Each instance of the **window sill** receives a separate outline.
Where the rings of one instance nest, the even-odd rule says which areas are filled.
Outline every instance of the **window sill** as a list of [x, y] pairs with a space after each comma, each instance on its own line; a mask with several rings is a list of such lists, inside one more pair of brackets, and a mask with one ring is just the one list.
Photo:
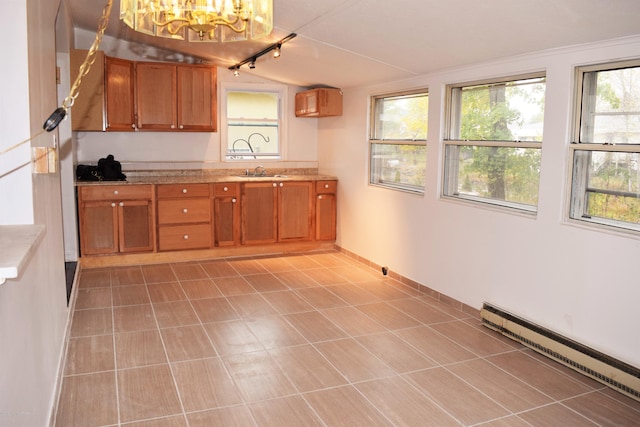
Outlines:
[[5, 283], [6, 279], [11, 279], [19, 277], [22, 271], [32, 256], [38, 244], [42, 239], [45, 233], [45, 229], [44, 225], [39, 225], [0, 225], [0, 285]]

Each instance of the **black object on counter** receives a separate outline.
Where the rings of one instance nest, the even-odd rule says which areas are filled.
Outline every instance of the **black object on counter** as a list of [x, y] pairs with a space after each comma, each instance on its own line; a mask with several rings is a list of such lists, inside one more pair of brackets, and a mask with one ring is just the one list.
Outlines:
[[90, 165], [86, 165], [78, 164], [76, 168], [76, 179], [79, 181], [122, 181], [126, 180], [126, 175], [122, 173], [120, 162], [116, 161], [113, 155], [109, 154], [106, 158], [101, 158], [98, 162], [98, 166]]

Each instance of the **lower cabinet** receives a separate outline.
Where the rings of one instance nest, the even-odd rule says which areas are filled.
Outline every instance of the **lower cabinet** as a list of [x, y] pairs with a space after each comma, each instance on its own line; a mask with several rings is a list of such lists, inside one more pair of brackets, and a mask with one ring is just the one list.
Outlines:
[[80, 238], [81, 255], [88, 255], [139, 252], [150, 252], [154, 250], [154, 222], [153, 185], [101, 185], [99, 186], [84, 186], [79, 188], [78, 199]]
[[316, 188], [315, 211], [315, 240], [330, 241], [336, 239], [337, 193], [337, 181], [316, 181]]
[[275, 215], [277, 204], [277, 183], [273, 182], [253, 182], [242, 184], [241, 215], [241, 226], [242, 244], [258, 244], [275, 243], [277, 240], [277, 216]]
[[236, 183], [217, 183], [213, 185], [213, 205], [214, 217], [213, 221], [214, 225], [214, 243], [216, 247], [232, 246], [240, 245], [240, 184]]
[[158, 249], [162, 251], [195, 249], [206, 249], [212, 247], [212, 221], [209, 184], [162, 184], [157, 186], [158, 234]]
[[286, 181], [278, 183], [278, 209], [276, 213], [278, 220], [278, 242], [295, 241], [304, 241], [313, 239], [313, 183], [309, 181]]

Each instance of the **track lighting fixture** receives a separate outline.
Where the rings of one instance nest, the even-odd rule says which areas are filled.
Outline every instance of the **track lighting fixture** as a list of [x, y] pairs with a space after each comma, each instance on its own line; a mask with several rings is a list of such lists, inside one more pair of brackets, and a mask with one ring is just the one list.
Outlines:
[[277, 58], [281, 56], [281, 48], [283, 44], [297, 36], [296, 32], [289, 35], [259, 52], [232, 66], [228, 68], [233, 71], [235, 76], [239, 76], [239, 70], [243, 65], [248, 64], [249, 69], [255, 69], [257, 59], [262, 56], [268, 53], [273, 51], [273, 57]]

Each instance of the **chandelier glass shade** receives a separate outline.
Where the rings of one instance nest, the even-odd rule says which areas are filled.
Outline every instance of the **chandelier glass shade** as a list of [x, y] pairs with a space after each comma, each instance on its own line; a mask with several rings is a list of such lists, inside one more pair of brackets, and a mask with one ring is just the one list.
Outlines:
[[265, 37], [271, 33], [273, 26], [273, 13], [272, 0], [121, 0], [120, 11], [120, 18], [126, 25], [139, 32], [155, 36], [198, 42], [223, 42], [253, 40]]

